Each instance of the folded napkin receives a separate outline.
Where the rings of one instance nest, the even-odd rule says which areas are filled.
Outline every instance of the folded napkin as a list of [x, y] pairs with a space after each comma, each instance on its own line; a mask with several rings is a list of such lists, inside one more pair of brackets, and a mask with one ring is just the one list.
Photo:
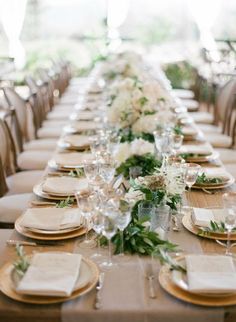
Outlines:
[[223, 208], [221, 209], [213, 209], [197, 208], [193, 208], [192, 219], [194, 225], [204, 227], [210, 227], [210, 222], [213, 221], [218, 222], [216, 223], [224, 222], [226, 217], [228, 213], [228, 210]]
[[96, 117], [99, 116], [97, 115], [99, 114], [94, 111], [79, 111], [81, 112], [73, 113], [70, 117], [70, 119], [73, 120], [92, 120]]
[[17, 288], [17, 292], [24, 294], [34, 295], [53, 296], [70, 296], [72, 292], [78, 277], [80, 268], [81, 260], [82, 256], [79, 254], [57, 253], [38, 253], [34, 254], [30, 265], [24, 276], [20, 282]]
[[228, 256], [220, 255], [186, 255], [186, 262], [187, 274], [189, 289], [190, 291], [198, 293], [215, 293], [232, 292], [236, 291], [236, 272], [234, 264], [232, 257]]
[[45, 230], [54, 231], [77, 227], [82, 225], [83, 220], [80, 213], [77, 208], [73, 209], [63, 208], [29, 208], [23, 215], [20, 223], [22, 227], [28, 228], [32, 228]]
[[42, 186], [42, 190], [47, 193], [51, 194], [68, 196], [73, 195], [75, 191], [79, 191], [87, 193], [88, 191], [88, 182], [86, 178], [79, 178], [67, 176], [63, 176], [61, 177], [47, 177], [43, 183]]
[[99, 122], [89, 121], [75, 121], [70, 124], [71, 128], [75, 129], [76, 131], [81, 132], [89, 130], [93, 130], [102, 128], [103, 125]]
[[58, 166], [65, 166], [70, 167], [81, 166], [84, 162], [86, 160], [92, 160], [93, 158], [92, 154], [90, 153], [86, 153], [72, 152], [70, 153], [58, 153], [54, 155], [53, 159]]
[[182, 131], [183, 135], [187, 135], [185, 136], [189, 135], [193, 136], [198, 134], [198, 130], [194, 127], [190, 126], [184, 126], [183, 128], [182, 126]]
[[179, 154], [183, 154], [187, 153], [191, 154], [208, 155], [212, 154], [213, 151], [211, 145], [207, 144], [201, 144], [197, 145], [182, 145], [179, 151]]
[[68, 135], [63, 138], [63, 141], [70, 144], [71, 145], [75, 147], [89, 147], [90, 143], [90, 137], [88, 136], [83, 135], [79, 135], [73, 134], [75, 135]]
[[211, 179], [212, 178], [218, 178], [222, 180], [224, 182], [230, 180], [230, 179], [232, 176], [223, 168], [202, 168], [203, 171], [207, 178]]

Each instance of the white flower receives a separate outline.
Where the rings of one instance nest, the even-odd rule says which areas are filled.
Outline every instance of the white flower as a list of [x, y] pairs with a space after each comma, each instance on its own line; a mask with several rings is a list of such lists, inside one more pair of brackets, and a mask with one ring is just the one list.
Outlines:
[[134, 206], [137, 201], [144, 199], [144, 194], [142, 192], [138, 191], [136, 191], [131, 187], [127, 193], [126, 192], [124, 199], [132, 206], [130, 207]]
[[118, 164], [119, 165], [125, 161], [132, 155], [130, 147], [130, 144], [127, 142], [123, 143], [121, 143], [118, 148], [115, 154], [115, 156], [114, 156]]
[[154, 145], [151, 143], [145, 140], [141, 139], [135, 139], [131, 144], [131, 151], [133, 155], [143, 155], [147, 153], [154, 153]]
[[138, 134], [143, 132], [146, 133], [153, 133], [154, 130], [155, 132], [158, 123], [157, 121], [156, 114], [151, 114], [153, 115], [144, 115], [142, 116], [133, 124], [132, 129], [133, 132]]

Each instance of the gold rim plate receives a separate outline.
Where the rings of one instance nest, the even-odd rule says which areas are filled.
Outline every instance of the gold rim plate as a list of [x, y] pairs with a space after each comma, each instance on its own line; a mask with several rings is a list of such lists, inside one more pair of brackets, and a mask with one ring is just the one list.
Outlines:
[[98, 279], [99, 275], [99, 271], [96, 264], [87, 258], [83, 258], [86, 263], [89, 267], [91, 271], [92, 276], [90, 281], [83, 287], [76, 290], [68, 297], [59, 297], [39, 296], [35, 296], [18, 294], [15, 290], [15, 287], [12, 279], [11, 274], [13, 267], [12, 263], [8, 262], [1, 268], [0, 273], [0, 282], [1, 280], [0, 288], [3, 293], [10, 298], [20, 302], [28, 303], [33, 304], [52, 304], [64, 302], [76, 298], [85, 294], [92, 290], [96, 286]]
[[230, 177], [230, 179], [228, 179], [228, 180], [221, 183], [215, 183], [208, 185], [210, 184], [194, 184], [192, 188], [195, 189], [209, 189], [207, 190], [221, 189], [231, 186], [235, 181], [234, 177]]
[[[227, 234], [219, 233], [215, 233], [209, 232], [208, 234], [204, 235], [199, 235], [200, 228], [199, 228], [192, 223], [191, 216], [190, 214], [185, 214], [182, 219], [182, 223], [185, 228], [192, 233], [197, 236], [210, 239], [217, 240], [222, 240], [227, 241]], [[230, 239], [231, 240], [233, 241], [236, 240], [236, 233], [232, 233]]]
[[213, 297], [196, 294], [191, 293], [187, 291], [185, 291], [181, 289], [172, 282], [171, 272], [168, 266], [164, 265], [161, 269], [159, 273], [159, 281], [161, 286], [166, 292], [179, 299], [185, 302], [198, 305], [205, 306], [218, 307], [235, 305], [236, 303], [236, 294], [232, 295], [219, 297]]
[[15, 222], [15, 228], [17, 232], [26, 237], [27, 237], [38, 240], [64, 240], [73, 238], [81, 236], [85, 234], [86, 233], [86, 229], [85, 227], [81, 227], [75, 230], [72, 230], [68, 232], [63, 232], [56, 234], [51, 235], [42, 233], [34, 232], [23, 227], [21, 225], [22, 216], [19, 216]]

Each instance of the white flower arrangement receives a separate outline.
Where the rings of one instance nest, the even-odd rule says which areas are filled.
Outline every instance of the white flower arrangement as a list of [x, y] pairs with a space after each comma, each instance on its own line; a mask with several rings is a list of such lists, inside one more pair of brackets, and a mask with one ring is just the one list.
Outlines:
[[123, 143], [120, 144], [118, 149], [115, 155], [115, 158], [119, 165], [124, 162], [130, 157], [134, 155], [143, 155], [149, 153], [153, 154], [154, 152], [154, 146], [153, 144], [142, 139], [136, 139], [130, 143], [127, 142]]

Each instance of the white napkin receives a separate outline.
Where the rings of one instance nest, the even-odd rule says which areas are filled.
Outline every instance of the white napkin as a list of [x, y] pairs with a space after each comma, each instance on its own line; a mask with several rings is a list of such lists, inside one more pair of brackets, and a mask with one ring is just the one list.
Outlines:
[[66, 166], [70, 167], [81, 166], [84, 162], [86, 160], [93, 160], [93, 157], [91, 153], [77, 152], [73, 152], [69, 153], [58, 153], [54, 155], [53, 159], [58, 166]]
[[99, 116], [97, 115], [99, 114], [94, 111], [81, 111], [78, 113], [73, 113], [70, 117], [71, 120], [92, 120], [96, 117]]
[[47, 177], [43, 183], [42, 186], [42, 190], [47, 193], [57, 195], [62, 195], [67, 196], [74, 195], [74, 191], [79, 191], [87, 193], [88, 191], [88, 182], [86, 178], [80, 178], [65, 176], [61, 177]]
[[55, 296], [70, 296], [73, 291], [76, 282], [79, 275], [80, 265], [82, 256], [78, 254], [58, 253], [40, 253], [34, 254], [30, 265], [24, 276], [20, 282], [17, 288], [17, 292], [24, 294], [34, 295]]
[[198, 134], [198, 132], [196, 128], [191, 126], [184, 126], [183, 128], [182, 126], [182, 131], [183, 135], [189, 135], [193, 136]]
[[187, 273], [189, 289], [193, 292], [200, 293], [210, 293], [229, 292], [236, 291], [236, 272], [234, 264], [232, 257], [228, 256], [220, 255], [186, 255], [186, 261]]
[[204, 155], [208, 155], [212, 154], [213, 151], [211, 145], [207, 144], [200, 144], [198, 145], [182, 145], [179, 151], [179, 154], [183, 154], [187, 153], [194, 154]]
[[79, 211], [77, 208], [72, 209], [64, 208], [29, 208], [23, 215], [20, 223], [22, 227], [31, 228], [54, 231], [61, 230], [68, 228], [78, 227], [82, 224], [83, 220]]
[[230, 173], [229, 173], [223, 168], [202, 168], [203, 172], [205, 173], [206, 177], [210, 179], [213, 178], [218, 178], [223, 180], [224, 181], [228, 181], [231, 177]]
[[90, 137], [88, 136], [83, 135], [79, 135], [73, 134], [75, 135], [68, 135], [63, 138], [63, 141], [70, 144], [71, 145], [77, 147], [85, 147], [90, 146]]
[[204, 227], [210, 227], [210, 222], [213, 221], [218, 222], [216, 223], [224, 222], [225, 220], [225, 218], [228, 214], [228, 210], [223, 208], [224, 209], [213, 209], [197, 208], [193, 208], [192, 219], [194, 225]]

